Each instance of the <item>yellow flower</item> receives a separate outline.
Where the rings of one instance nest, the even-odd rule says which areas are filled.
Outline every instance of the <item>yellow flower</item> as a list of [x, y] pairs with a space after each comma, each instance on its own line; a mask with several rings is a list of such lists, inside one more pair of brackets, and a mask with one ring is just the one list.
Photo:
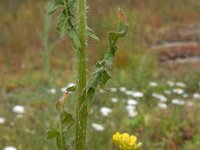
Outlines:
[[143, 143], [138, 143], [137, 145], [136, 141], [137, 143], [137, 137], [132, 135], [130, 135], [127, 133], [119, 134], [121, 133], [117, 132], [113, 135], [113, 141], [117, 144], [120, 149], [125, 150], [139, 150], [141, 148], [142, 144]]
[[121, 139], [121, 134], [118, 132], [116, 132], [113, 136], [113, 141], [117, 143], [120, 143]]

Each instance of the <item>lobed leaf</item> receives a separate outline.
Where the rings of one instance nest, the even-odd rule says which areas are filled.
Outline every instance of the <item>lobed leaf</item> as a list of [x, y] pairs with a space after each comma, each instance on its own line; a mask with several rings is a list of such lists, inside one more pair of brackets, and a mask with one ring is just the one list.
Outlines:
[[96, 66], [95, 67], [95, 71], [92, 75], [91, 79], [90, 79], [88, 84], [86, 88], [84, 89], [86, 93], [86, 98], [87, 102], [88, 112], [90, 109], [92, 104], [92, 100], [96, 90], [99, 85], [101, 88], [105, 88], [105, 86], [108, 81], [111, 77], [108, 73], [106, 68], [110, 68], [112, 64], [115, 57], [117, 48], [116, 44], [119, 38], [120, 38], [124, 37], [127, 33], [128, 29], [128, 25], [127, 25], [124, 12], [121, 10], [119, 10], [119, 26], [118, 31], [113, 31], [109, 32], [108, 37], [109, 42], [109, 46], [108, 50], [101, 61], [97, 62]]

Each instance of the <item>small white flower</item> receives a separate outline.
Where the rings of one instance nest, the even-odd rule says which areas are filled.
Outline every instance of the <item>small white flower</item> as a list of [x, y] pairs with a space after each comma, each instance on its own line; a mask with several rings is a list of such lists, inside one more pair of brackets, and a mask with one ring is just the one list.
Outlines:
[[172, 87], [176, 84], [175, 83], [171, 81], [167, 81], [167, 84]]
[[56, 89], [55, 88], [52, 88], [47, 90], [48, 92], [48, 93], [52, 94], [56, 94]]
[[136, 98], [140, 98], [144, 96], [145, 95], [141, 92], [133, 92], [132, 96]]
[[160, 102], [159, 104], [158, 102], [158, 107], [162, 109], [166, 109], [167, 108], [167, 104]]
[[158, 85], [158, 83], [156, 82], [150, 82], [149, 85], [153, 87], [159, 86]]
[[5, 122], [5, 118], [1, 117], [0, 118], [0, 124], [4, 124]]
[[183, 98], [187, 98], [188, 96], [187, 92], [186, 94], [185, 92], [182, 96]]
[[133, 105], [127, 105], [126, 108], [126, 110], [131, 111], [136, 109], [137, 108]]
[[101, 110], [100, 111], [103, 116], [107, 117], [112, 111], [113, 110], [107, 107], [103, 107], [99, 109]]
[[200, 94], [198, 93], [194, 93], [193, 96], [194, 99], [200, 99]]
[[178, 94], [179, 95], [184, 94], [184, 90], [180, 88], [175, 88], [174, 90], [173, 88], [173, 93]]
[[129, 104], [127, 105], [137, 105], [138, 103], [136, 100], [132, 99], [128, 99], [127, 103]]
[[176, 82], [176, 86], [178, 86], [184, 88], [186, 87], [186, 84], [182, 82]]
[[118, 102], [118, 99], [116, 98], [111, 98], [111, 102], [116, 103]]
[[92, 123], [92, 127], [97, 131], [103, 131], [104, 130], [104, 126], [100, 124], [94, 123]]
[[138, 112], [134, 110], [128, 110], [128, 116], [131, 117], [136, 117], [138, 114]]
[[8, 146], [3, 149], [5, 150], [16, 150], [18, 149], [12, 146]]
[[121, 87], [118, 89], [122, 92], [125, 92], [127, 90], [126, 87]]
[[168, 99], [164, 96], [156, 93], [152, 93], [152, 95], [153, 97], [158, 99], [162, 102], [166, 102], [167, 100]]
[[110, 91], [113, 92], [117, 92], [117, 88], [110, 88]]
[[18, 105], [17, 105], [13, 107], [13, 112], [21, 114], [25, 113], [25, 109], [24, 106]]
[[177, 99], [172, 99], [172, 103], [178, 105], [184, 105], [185, 102], [183, 100]]

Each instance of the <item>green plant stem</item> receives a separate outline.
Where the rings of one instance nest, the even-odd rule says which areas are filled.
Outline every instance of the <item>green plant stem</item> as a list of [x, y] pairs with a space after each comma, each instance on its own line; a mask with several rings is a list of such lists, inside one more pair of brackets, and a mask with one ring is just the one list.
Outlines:
[[59, 126], [60, 138], [61, 142], [60, 140], [60, 150], [64, 150], [64, 144], [62, 130], [62, 124], [61, 117], [62, 109], [61, 111], [59, 121]]
[[85, 150], [86, 148], [86, 137], [87, 117], [88, 115], [87, 110], [87, 106], [83, 104], [85, 104], [85, 96], [86, 98], [85, 92], [83, 92], [86, 85], [86, 44], [87, 40], [86, 33], [86, 29], [87, 25], [86, 20], [86, 0], [78, 0], [78, 8], [79, 24], [77, 32], [81, 43], [81, 48], [76, 50], [76, 57], [77, 77], [77, 81], [76, 100], [76, 115], [75, 126], [76, 134], [75, 139], [76, 137], [75, 144], [75, 149], [78, 150]]

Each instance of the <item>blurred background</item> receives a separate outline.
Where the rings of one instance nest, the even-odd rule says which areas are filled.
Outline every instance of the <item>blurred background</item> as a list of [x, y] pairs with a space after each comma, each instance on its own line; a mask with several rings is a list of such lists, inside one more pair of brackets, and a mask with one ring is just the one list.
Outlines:
[[[129, 31], [127, 36], [118, 43], [118, 48], [116, 59], [112, 70], [109, 71], [112, 77], [107, 86], [110, 92], [100, 89], [95, 97], [94, 103], [94, 107], [90, 115], [90, 119], [88, 125], [88, 150], [114, 150], [115, 147], [112, 141], [112, 134], [117, 131], [130, 133], [138, 136], [138, 140], [143, 141], [143, 150], [199, 150], [200, 144], [200, 42], [200, 0], [88, 0], [88, 23], [89, 27], [93, 29], [101, 40], [101, 44], [93, 40], [89, 40], [88, 54], [88, 77], [93, 70], [92, 66], [96, 63], [98, 59], [102, 58], [107, 49], [107, 32], [116, 29], [118, 21], [117, 11], [120, 6], [126, 13], [129, 24]], [[62, 89], [75, 81], [74, 62], [74, 52], [68, 39], [61, 39], [56, 29], [56, 25], [57, 15], [49, 16], [46, 13], [45, 6], [48, 1], [42, 0], [0, 0], [0, 136], [0, 150], [10, 146], [19, 150], [55, 150], [55, 141], [51, 141], [45, 139], [45, 130], [48, 129], [52, 116], [56, 116], [56, 112], [54, 108], [55, 101], [62, 95]], [[73, 96], [71, 96], [70, 103], [72, 107], [73, 101]], [[73, 112], [73, 107], [68, 108], [68, 110]]]

